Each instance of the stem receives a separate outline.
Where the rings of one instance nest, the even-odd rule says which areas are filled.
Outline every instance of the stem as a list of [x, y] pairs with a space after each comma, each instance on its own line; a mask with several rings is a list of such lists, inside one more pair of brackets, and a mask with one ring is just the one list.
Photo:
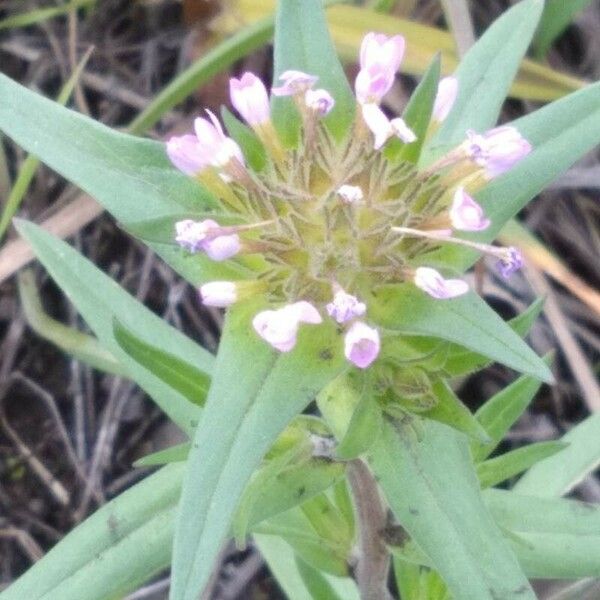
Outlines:
[[353, 460], [348, 465], [347, 473], [357, 511], [359, 532], [359, 545], [360, 551], [358, 564], [356, 570], [356, 577], [360, 594], [361, 600], [393, 600], [388, 590], [387, 585], [390, 557], [382, 534], [386, 526], [386, 513], [380, 497], [376, 482], [365, 463], [360, 460]]

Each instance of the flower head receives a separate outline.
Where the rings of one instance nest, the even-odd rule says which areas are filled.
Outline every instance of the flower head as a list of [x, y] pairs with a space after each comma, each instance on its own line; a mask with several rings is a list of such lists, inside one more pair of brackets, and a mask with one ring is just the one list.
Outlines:
[[520, 251], [514, 247], [506, 248], [505, 257], [501, 258], [496, 264], [496, 267], [500, 273], [505, 278], [509, 278], [514, 273], [522, 268], [524, 264], [524, 260]]
[[432, 119], [440, 123], [444, 121], [450, 112], [456, 99], [458, 91], [458, 82], [457, 78], [450, 76], [440, 80], [433, 108]]
[[335, 292], [333, 300], [326, 307], [328, 314], [336, 321], [340, 324], [345, 323], [357, 317], [364, 315], [366, 311], [366, 305], [358, 300], [355, 296], [349, 294], [340, 288]]
[[325, 116], [333, 109], [335, 102], [332, 96], [326, 90], [322, 89], [314, 90], [310, 89], [305, 92], [305, 103], [308, 108], [320, 116]]
[[439, 299], [447, 299], [462, 295], [468, 292], [468, 284], [464, 281], [460, 279], [444, 279], [442, 275], [433, 268], [425, 267], [420, 267], [415, 270], [414, 281], [415, 285], [434, 298]]
[[249, 72], [245, 72], [240, 79], [234, 78], [230, 79], [230, 96], [232, 104], [249, 125], [254, 126], [260, 125], [270, 120], [270, 107], [268, 94], [265, 86], [259, 77]]
[[356, 366], [364, 370], [373, 363], [379, 354], [380, 350], [380, 337], [378, 331], [362, 322], [358, 321], [353, 323], [346, 333], [344, 339], [344, 350], [346, 358]]
[[199, 290], [202, 303], [208, 306], [221, 307], [227, 307], [237, 302], [238, 296], [235, 282], [225, 281], [216, 281], [202, 285]]
[[488, 178], [494, 178], [508, 171], [532, 151], [532, 146], [520, 133], [514, 126], [501, 126], [488, 131], [482, 135], [471, 131], [467, 132], [468, 138], [465, 143], [467, 155], [477, 164], [485, 169]]
[[189, 219], [177, 222], [175, 226], [176, 230], [176, 234], [175, 241], [182, 247], [192, 253], [203, 251], [213, 260], [220, 261], [230, 258], [239, 252], [241, 246], [239, 236], [235, 233], [221, 233], [221, 229], [218, 223], [212, 219], [208, 219], [198, 222]]
[[215, 167], [221, 168], [227, 165], [232, 159], [236, 159], [243, 164], [244, 160], [243, 154], [238, 144], [232, 139], [226, 136], [221, 125], [216, 117], [211, 111], [207, 110], [210, 119], [199, 117], [195, 119], [194, 126], [199, 146], [208, 163]]
[[455, 192], [452, 205], [450, 209], [449, 214], [453, 228], [457, 230], [468, 231], [480, 231], [486, 229], [490, 224], [490, 220], [486, 218], [482, 207], [465, 191], [464, 187], [459, 187]]
[[282, 352], [287, 352], [292, 350], [296, 343], [298, 328], [301, 323], [318, 324], [322, 322], [322, 318], [315, 307], [306, 301], [300, 301], [275, 310], [267, 310], [259, 312], [253, 319], [253, 326], [258, 335], [276, 349]]
[[301, 93], [303, 93], [312, 88], [317, 81], [319, 77], [296, 70], [286, 70], [278, 78], [283, 82], [281, 86], [273, 87], [271, 91], [275, 96], [289, 96]]
[[181, 136], [173, 136], [167, 142], [166, 147], [168, 157], [175, 167], [187, 175], [194, 176], [198, 174], [209, 165], [205, 153], [203, 152], [196, 136], [188, 134]]

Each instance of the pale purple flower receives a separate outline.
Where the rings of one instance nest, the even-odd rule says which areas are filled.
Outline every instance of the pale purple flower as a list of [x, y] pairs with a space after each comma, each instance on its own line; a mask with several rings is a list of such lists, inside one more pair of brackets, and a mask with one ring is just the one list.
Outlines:
[[221, 168], [225, 166], [233, 159], [237, 159], [240, 163], [244, 164], [244, 158], [240, 147], [234, 140], [226, 136], [220, 123], [216, 117], [211, 111], [207, 110], [210, 119], [200, 117], [196, 118], [194, 122], [195, 131], [202, 154], [207, 157], [207, 161], [214, 167]]
[[506, 256], [502, 258], [496, 263], [496, 267], [500, 273], [504, 278], [508, 278], [515, 272], [522, 268], [524, 264], [524, 260], [520, 251], [514, 247], [505, 248], [506, 252]]
[[341, 324], [345, 323], [349, 321], [365, 314], [366, 310], [366, 305], [358, 300], [355, 296], [349, 294], [342, 289], [337, 289], [334, 294], [333, 301], [326, 305], [326, 309], [329, 315], [336, 321]]
[[412, 143], [417, 139], [414, 133], [401, 118], [395, 118], [390, 121], [380, 107], [372, 103], [362, 105], [362, 113], [364, 121], [375, 137], [374, 144], [374, 149], [380, 149], [391, 136], [396, 136], [406, 143]]
[[276, 96], [291, 96], [296, 94], [305, 92], [313, 87], [319, 77], [295, 70], [288, 70], [279, 75], [279, 80], [283, 82], [281, 86], [272, 88], [271, 92]]
[[232, 104], [248, 124], [252, 126], [260, 125], [270, 120], [270, 107], [268, 94], [265, 86], [259, 77], [250, 72], [245, 72], [240, 79], [234, 78], [230, 79], [230, 96]]
[[325, 116], [333, 109], [335, 102], [333, 98], [329, 92], [323, 89], [314, 90], [310, 89], [305, 92], [305, 102], [306, 106], [320, 116]]
[[501, 126], [488, 131], [482, 135], [470, 130], [467, 134], [468, 138], [465, 144], [467, 155], [477, 164], [485, 169], [487, 177], [494, 178], [506, 172], [531, 152], [532, 146], [520, 133], [514, 126]]
[[455, 102], [458, 91], [458, 81], [456, 77], [449, 76], [440, 80], [433, 108], [432, 116], [434, 120], [440, 123], [444, 121], [450, 112]]
[[433, 268], [425, 267], [420, 267], [415, 270], [414, 279], [415, 285], [434, 298], [439, 299], [447, 299], [462, 295], [468, 292], [469, 288], [467, 283], [460, 279], [444, 279], [442, 275]]
[[348, 204], [353, 204], [362, 201], [364, 196], [362, 189], [358, 186], [344, 184], [337, 189], [337, 193], [341, 199], [343, 203]]
[[344, 351], [346, 358], [356, 366], [362, 369], [367, 368], [378, 356], [380, 349], [380, 337], [378, 331], [362, 322], [358, 321], [353, 323], [346, 333], [344, 339]]
[[305, 301], [300, 301], [275, 310], [267, 310], [259, 312], [253, 319], [253, 326], [258, 335], [276, 349], [282, 352], [288, 352], [292, 350], [296, 343], [297, 334], [300, 323], [318, 324], [322, 322], [322, 317], [313, 305]]
[[380, 65], [375, 65], [369, 68], [365, 68], [360, 70], [355, 80], [355, 91], [357, 99], [360, 104], [372, 103], [379, 104], [384, 96], [391, 88], [394, 82], [395, 73], [384, 69]]
[[221, 307], [227, 307], [233, 304], [237, 301], [237, 291], [235, 282], [225, 281], [216, 281], [214, 282], [206, 283], [199, 288], [200, 296], [203, 303], [208, 306]]
[[204, 251], [212, 260], [221, 261], [230, 258], [239, 252], [241, 246], [239, 236], [235, 233], [219, 234], [220, 228], [218, 223], [212, 219], [208, 219], [198, 222], [189, 219], [180, 221], [175, 224], [176, 232], [175, 241], [186, 250], [193, 253]]
[[188, 134], [181, 136], [174, 136], [169, 139], [166, 144], [167, 155], [175, 167], [187, 175], [195, 176], [208, 166], [209, 162], [205, 154], [202, 150], [197, 138], [195, 135]]
[[482, 207], [465, 191], [464, 187], [459, 187], [455, 192], [452, 205], [449, 212], [452, 227], [457, 230], [468, 231], [481, 231], [487, 228], [490, 224], [490, 220], [486, 218]]

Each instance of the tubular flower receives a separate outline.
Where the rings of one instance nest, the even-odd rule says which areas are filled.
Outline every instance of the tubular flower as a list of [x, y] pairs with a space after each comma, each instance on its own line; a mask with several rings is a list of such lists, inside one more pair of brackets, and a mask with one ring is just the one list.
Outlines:
[[532, 151], [532, 146], [520, 133], [514, 126], [502, 126], [488, 131], [482, 135], [471, 131], [467, 132], [468, 138], [465, 144], [467, 154], [476, 164], [485, 169], [486, 175], [490, 180], [508, 171]]
[[451, 110], [455, 102], [458, 92], [458, 80], [453, 76], [442, 78], [439, 83], [436, 97], [434, 103], [432, 116], [433, 120], [439, 123], [443, 122], [447, 117]]
[[353, 324], [346, 333], [344, 340], [344, 350], [346, 358], [356, 366], [364, 370], [373, 363], [379, 354], [380, 350], [380, 337], [378, 331], [362, 322], [358, 321]]
[[270, 109], [268, 93], [261, 79], [252, 73], [246, 71], [239, 80], [235, 78], [230, 79], [230, 97], [233, 105], [239, 113], [250, 126], [257, 126], [270, 121]]
[[469, 289], [467, 283], [460, 279], [444, 279], [442, 275], [433, 268], [425, 267], [420, 267], [415, 270], [414, 281], [415, 285], [434, 298], [439, 299], [447, 299], [459, 296], [467, 293]]
[[[501, 127], [480, 135], [470, 132], [466, 140], [426, 169], [401, 159], [392, 147], [386, 153], [381, 150], [392, 136], [411, 144], [417, 137], [401, 118], [389, 119], [377, 104], [392, 84], [404, 52], [404, 39], [369, 33], [361, 47], [360, 72], [355, 85], [359, 107], [352, 135], [338, 139], [332, 135], [330, 119], [320, 119], [334, 107], [335, 98], [326, 90], [314, 88], [318, 77], [292, 69], [283, 73], [272, 94], [293, 97], [301, 132], [291, 141], [280, 137], [270, 118], [268, 93], [259, 79], [249, 72], [230, 82], [232, 104], [263, 141], [265, 156], [259, 171], [247, 166], [240, 148], [211, 112], [195, 120], [195, 134], [170, 139], [165, 149], [174, 166], [197, 179], [223, 204], [227, 217], [238, 224], [224, 227], [212, 219], [177, 221], [173, 241], [194, 255], [201, 252], [214, 261], [235, 260], [248, 276], [242, 282], [214, 281], [199, 288], [203, 304], [223, 308], [258, 295], [267, 306], [252, 318], [252, 328], [257, 335], [281, 353], [293, 350], [301, 325], [320, 325], [325, 318], [333, 331], [342, 331], [344, 355], [351, 364], [363, 370], [369, 366], [387, 372], [390, 355], [379, 353], [391, 333], [381, 340], [377, 321], [386, 294], [379, 295], [378, 288], [408, 282], [440, 301], [467, 293], [467, 283], [460, 279], [447, 279], [426, 264], [432, 252], [447, 244], [459, 244], [495, 259], [500, 272], [506, 277], [523, 265], [519, 251], [454, 237], [451, 231], [479, 231], [489, 226], [485, 213], [464, 189], [481, 184], [480, 169], [490, 177], [506, 171], [532, 148], [513, 127]], [[441, 82], [433, 118], [439, 121], [447, 115], [455, 95], [455, 85], [450, 78]]]
[[486, 218], [482, 208], [464, 189], [464, 187], [459, 187], [455, 192], [452, 205], [449, 212], [452, 227], [457, 230], [468, 231], [481, 231], [487, 228], [490, 224], [490, 220]]

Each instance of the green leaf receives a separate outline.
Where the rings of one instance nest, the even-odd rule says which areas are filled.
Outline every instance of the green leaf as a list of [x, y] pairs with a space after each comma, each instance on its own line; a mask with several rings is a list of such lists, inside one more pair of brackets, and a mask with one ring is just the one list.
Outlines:
[[[299, 70], [319, 77], [318, 86], [324, 88], [334, 97], [335, 107], [324, 120], [336, 139], [344, 138], [353, 120], [356, 102], [330, 37], [324, 13], [322, 0], [282, 0], [278, 3], [275, 26], [274, 57], [274, 86], [280, 85], [278, 78], [285, 70]], [[272, 98], [273, 111], [273, 120], [286, 145], [296, 145], [299, 132], [300, 118], [291, 98]]]
[[113, 332], [115, 339], [124, 351], [143, 367], [160, 379], [168, 386], [178, 392], [192, 403], [203, 406], [210, 382], [210, 377], [204, 372], [194, 367], [188, 362], [145, 342], [115, 318], [113, 322]]
[[153, 373], [142, 367], [121, 348], [113, 333], [113, 319], [117, 319], [138, 336], [144, 343], [160, 348], [181, 360], [195, 364], [204, 373], [211, 373], [214, 359], [210, 354], [158, 317], [123, 290], [120, 286], [67, 244], [31, 223], [17, 221], [17, 227], [20, 233], [31, 245], [37, 257], [73, 303], [96, 335], [101, 345], [113, 355], [125, 369], [128, 376], [135, 381], [146, 391], [174, 422], [188, 432], [193, 431], [199, 415], [199, 409], [178, 392], [167, 385]]
[[[533, 145], [533, 151], [506, 174], [494, 180], [476, 194], [477, 200], [481, 203], [492, 222], [488, 230], [476, 236], [479, 241], [492, 241], [505, 224], [536, 195], [586, 153], [596, 147], [600, 138], [600, 83], [596, 83], [517, 120], [512, 123]], [[474, 262], [476, 255], [471, 252], [447, 246], [431, 257], [462, 270]]]
[[343, 515], [329, 498], [326, 494], [322, 493], [309, 499], [301, 504], [300, 508], [319, 537], [344, 547], [349, 550], [352, 544], [353, 532], [347, 523]]
[[95, 4], [96, 0], [71, 0], [70, 2], [57, 6], [32, 10], [11, 16], [0, 20], [0, 31], [7, 29], [14, 29], [18, 27], [24, 27], [39, 23], [47, 20], [76, 10], [83, 7], [89, 7]]
[[372, 318], [384, 328], [405, 335], [431, 336], [444, 339], [458, 344], [517, 370], [534, 376], [545, 381], [553, 381], [552, 375], [547, 366], [480, 297], [473, 293], [456, 298], [442, 301], [432, 298], [409, 284], [382, 287], [373, 294], [373, 299], [369, 304]]
[[368, 450], [379, 434], [382, 424], [382, 411], [378, 401], [367, 393], [363, 393], [362, 397], [354, 412], [346, 433], [336, 449], [336, 456], [343, 460], [350, 460], [356, 458]]
[[255, 334], [250, 322], [258, 307], [243, 305], [234, 307], [228, 315], [218, 354], [211, 387], [188, 461], [188, 471], [183, 490], [174, 547], [172, 598], [176, 600], [195, 600], [209, 578], [214, 561], [227, 534], [244, 489], [254, 471], [271, 445], [286, 426], [316, 395], [324, 385], [346, 366], [340, 350], [342, 345], [332, 325], [302, 326], [296, 348], [291, 353], [276, 353]]
[[514, 489], [519, 493], [542, 497], [560, 496], [569, 492], [600, 464], [600, 414], [593, 414], [565, 434], [560, 440], [569, 446], [559, 454], [549, 458], [531, 468], [517, 483]]
[[169, 447], [163, 450], [149, 454], [135, 461], [132, 466], [136, 467], [160, 466], [176, 462], [182, 462], [186, 460], [191, 446], [189, 442], [184, 443]]
[[425, 569], [417, 565], [411, 564], [394, 555], [393, 560], [394, 572], [396, 580], [401, 596], [401, 600], [449, 600], [447, 589], [443, 581], [436, 572], [429, 569]]
[[436, 134], [428, 143], [429, 153], [425, 153], [424, 157], [438, 156], [462, 141], [468, 129], [482, 131], [490, 128], [495, 124], [505, 99], [538, 24], [544, 4], [543, 0], [523, 0], [496, 20], [464, 57], [455, 73], [459, 83], [457, 97], [452, 110]]
[[417, 140], [410, 144], [402, 144], [399, 158], [414, 163], [418, 162], [426, 137], [431, 118], [433, 107], [437, 92], [440, 75], [441, 57], [437, 54], [418, 85], [411, 96], [402, 116], [404, 120], [416, 135]]
[[568, 446], [560, 442], [549, 441], [551, 442], [538, 442], [506, 453], [494, 458], [487, 460], [477, 465], [477, 474], [482, 488], [492, 487], [521, 473], [540, 461], [558, 453]]
[[104, 600], [123, 596], [134, 590], [152, 576], [168, 566], [170, 559], [170, 543], [173, 531], [174, 516], [184, 469], [184, 465], [169, 465], [126, 491], [99, 509], [60, 541], [57, 545], [6, 590], [0, 594], [1, 600]]
[[229, 136], [233, 138], [240, 146], [247, 162], [252, 169], [258, 172], [264, 169], [267, 162], [266, 150], [261, 142], [251, 129], [235, 117], [226, 107], [221, 107], [221, 115]]
[[[489, 365], [492, 362], [486, 357], [452, 344], [448, 349], [448, 357], [445, 361], [443, 369], [445, 373], [452, 377], [465, 375], [479, 370]], [[507, 322], [511, 329], [521, 337], [525, 337], [528, 334], [543, 308], [544, 302], [544, 298], [537, 298], [524, 312]]]
[[428, 555], [435, 569], [440, 573], [453, 597], [463, 600], [531, 599], [535, 597], [512, 552], [483, 504], [465, 437], [446, 426], [428, 420], [421, 423], [419, 438], [408, 424], [388, 421], [384, 425], [381, 437], [370, 453], [370, 464], [396, 517], [419, 547]]
[[442, 381], [438, 381], [433, 384], [433, 389], [437, 402], [433, 407], [425, 411], [418, 413], [422, 416], [446, 424], [453, 428], [482, 443], [489, 442], [489, 437], [485, 430], [475, 418], [468, 409], [456, 395], [446, 382]]
[[529, 376], [523, 376], [496, 394], [477, 410], [475, 416], [489, 436], [490, 444], [472, 444], [471, 449], [474, 460], [478, 462], [488, 457], [500, 443], [511, 428], [525, 411], [541, 387], [541, 381]]
[[600, 577], [600, 507], [596, 504], [591, 504], [572, 500], [540, 498], [504, 491], [491, 489], [484, 492], [485, 502], [497, 523], [512, 534], [511, 544], [528, 576], [534, 578], [567, 578]]
[[592, 2], [592, 0], [570, 0], [566, 2], [563, 0], [546, 0], [546, 4], [544, 10], [534, 41], [534, 51], [535, 55], [538, 59], [542, 59], [546, 54], [555, 40], [567, 27], [571, 22], [574, 16]]

